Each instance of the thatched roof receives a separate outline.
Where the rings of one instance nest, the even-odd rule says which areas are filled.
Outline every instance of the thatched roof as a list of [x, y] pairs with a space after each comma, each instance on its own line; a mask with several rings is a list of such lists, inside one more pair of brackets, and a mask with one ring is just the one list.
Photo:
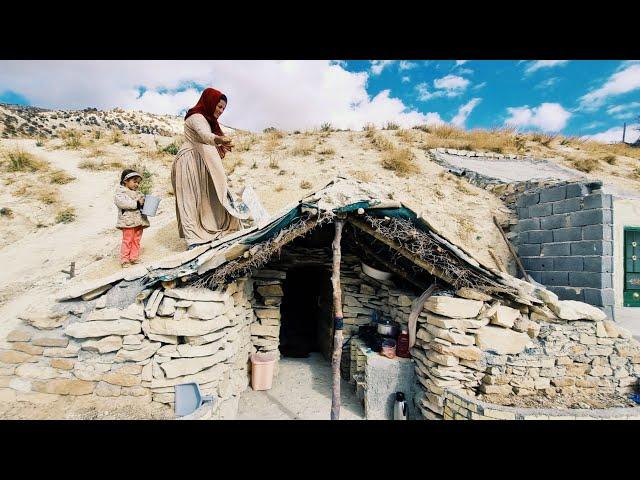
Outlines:
[[229, 235], [220, 240], [180, 253], [147, 266], [139, 266], [93, 282], [80, 284], [65, 291], [59, 300], [68, 300], [95, 293], [122, 280], [142, 279], [149, 286], [162, 282], [171, 282], [177, 279], [201, 285], [212, 286], [251, 272], [265, 265], [282, 247], [319, 226], [340, 217], [374, 241], [384, 245], [398, 255], [437, 278], [457, 288], [468, 287], [493, 295], [506, 296], [525, 304], [540, 303], [531, 293], [536, 287], [482, 264], [461, 246], [455, 245], [433, 227], [425, 216], [407, 204], [392, 200], [394, 194], [381, 185], [364, 183], [353, 179], [338, 177], [323, 188], [292, 204], [261, 224]]

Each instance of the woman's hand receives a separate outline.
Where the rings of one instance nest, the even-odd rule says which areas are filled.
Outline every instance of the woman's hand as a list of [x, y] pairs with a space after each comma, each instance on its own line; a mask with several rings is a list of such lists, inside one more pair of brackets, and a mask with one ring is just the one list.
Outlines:
[[225, 146], [230, 145], [232, 146], [232, 139], [228, 137], [224, 136], [217, 136], [215, 140], [215, 142], [219, 145]]
[[145, 200], [144, 196], [142, 197], [138, 200], [138, 202], [141, 207], [144, 206]]

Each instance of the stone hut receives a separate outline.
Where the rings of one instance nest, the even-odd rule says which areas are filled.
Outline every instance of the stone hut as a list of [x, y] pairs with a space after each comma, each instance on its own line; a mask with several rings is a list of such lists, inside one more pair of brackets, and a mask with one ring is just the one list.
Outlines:
[[[410, 392], [411, 418], [526, 418], [526, 413], [481, 401], [486, 395], [509, 397], [561, 395], [596, 389], [623, 396], [632, 391], [640, 373], [640, 345], [597, 308], [577, 301], [563, 301], [550, 291], [481, 264], [461, 247], [449, 242], [415, 207], [395, 201], [385, 187], [339, 178], [261, 224], [148, 266], [139, 265], [98, 281], [75, 283], [62, 293], [54, 311], [28, 310], [21, 315], [24, 325], [9, 334], [10, 349], [0, 352], [0, 369], [5, 387], [21, 394], [120, 396], [141, 396], [152, 402], [174, 405], [176, 385], [196, 381], [204, 394], [217, 398], [210, 416], [219, 419], [235, 418], [239, 397], [250, 385], [250, 353], [270, 351], [291, 355], [317, 348], [328, 360], [333, 349], [334, 319], [331, 284], [333, 224], [337, 218], [344, 222], [340, 279], [345, 341], [342, 350], [341, 375], [362, 391], [368, 418], [388, 418], [389, 400], [401, 372]], [[378, 368], [381, 356], [370, 354], [356, 336], [360, 326], [368, 324], [376, 310], [411, 330], [415, 339], [410, 358]], [[393, 274], [390, 280], [377, 280], [363, 273], [362, 262]], [[640, 416], [638, 408], [624, 408], [614, 415], [629, 418]], [[381, 371], [385, 381], [375, 381]]]

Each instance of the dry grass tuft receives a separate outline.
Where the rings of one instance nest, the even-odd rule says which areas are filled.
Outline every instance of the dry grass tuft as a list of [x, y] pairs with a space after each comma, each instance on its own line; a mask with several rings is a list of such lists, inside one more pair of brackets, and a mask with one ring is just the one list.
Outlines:
[[280, 168], [278, 158], [272, 155], [269, 159], [269, 165], [268, 163], [269, 168], [274, 169], [278, 169]]
[[321, 155], [333, 155], [335, 154], [335, 150], [334, 149], [330, 147], [324, 146], [319, 149], [318, 152]]
[[257, 137], [254, 134], [243, 136], [238, 137], [237, 143], [236, 141], [234, 150], [238, 152], [245, 152], [251, 150], [251, 147], [256, 143]]
[[530, 139], [531, 137], [531, 141], [539, 143], [545, 146], [549, 146], [549, 145], [556, 137], [556, 135], [550, 135], [536, 132], [536, 133], [531, 134]]
[[417, 140], [418, 140], [418, 134], [416, 130], [408, 129], [401, 129], [396, 131], [396, 136], [400, 139], [405, 142], [411, 143]]
[[610, 165], [616, 165], [618, 164], [617, 157], [614, 155], [606, 155], [599, 159]]
[[312, 188], [312, 184], [308, 181], [304, 180], [300, 183], [299, 187], [302, 189], [310, 189]]
[[0, 208], [0, 216], [8, 218], [13, 218], [14, 214], [12, 209], [8, 207], [4, 207]]
[[109, 141], [114, 144], [123, 142], [124, 137], [122, 133], [119, 129], [115, 128], [111, 130]]
[[388, 139], [384, 135], [378, 134], [374, 134], [370, 137], [373, 144], [378, 150], [383, 151], [390, 151], [395, 149], [395, 145]]
[[76, 216], [75, 209], [72, 207], [67, 207], [58, 211], [55, 218], [55, 223], [70, 223], [76, 220]]
[[63, 141], [64, 148], [76, 150], [82, 147], [83, 143], [82, 139], [83, 137], [82, 132], [72, 129], [67, 129], [58, 132], [58, 134]]
[[280, 192], [284, 190], [284, 186], [281, 185], [277, 185], [274, 189], [275, 192]]
[[277, 137], [267, 137], [265, 142], [264, 151], [269, 154], [274, 152], [275, 151], [280, 148], [281, 144], [281, 140]]
[[419, 173], [420, 170], [415, 162], [415, 157], [412, 151], [407, 148], [401, 148], [397, 149], [391, 149], [384, 153], [382, 159], [382, 166], [386, 169], [392, 170], [399, 176], [403, 177], [415, 173]]
[[124, 164], [118, 161], [99, 161], [85, 160], [79, 163], [78, 167], [84, 169], [96, 171], [115, 170], [120, 170], [125, 168]]
[[296, 156], [305, 156], [309, 155], [314, 152], [315, 147], [313, 143], [307, 140], [302, 139], [297, 141], [291, 148], [291, 153]]
[[30, 153], [18, 148], [6, 153], [6, 157], [8, 161], [4, 168], [9, 172], [28, 172], [45, 171], [49, 169], [49, 164], [37, 158]]
[[51, 205], [55, 204], [59, 202], [59, 197], [57, 189], [49, 187], [44, 187], [35, 194], [36, 199], [47, 205]]
[[588, 173], [595, 171], [599, 169], [599, 161], [595, 158], [590, 157], [588, 158], [575, 158], [569, 157], [568, 160], [570, 160], [572, 167], [580, 171]]
[[244, 159], [239, 155], [233, 155], [230, 160], [230, 161], [225, 164], [225, 170], [228, 176], [235, 172], [236, 168], [244, 164]]
[[396, 123], [391, 121], [388, 121], [384, 127], [385, 130], [397, 130], [400, 128], [399, 124]]
[[353, 170], [349, 172], [352, 177], [363, 182], [367, 183], [372, 181], [373, 180], [373, 176], [370, 172], [359, 170]]
[[61, 185], [69, 183], [75, 180], [76, 178], [68, 174], [62, 170], [56, 170], [50, 174], [50, 182], [55, 184], [59, 184]]

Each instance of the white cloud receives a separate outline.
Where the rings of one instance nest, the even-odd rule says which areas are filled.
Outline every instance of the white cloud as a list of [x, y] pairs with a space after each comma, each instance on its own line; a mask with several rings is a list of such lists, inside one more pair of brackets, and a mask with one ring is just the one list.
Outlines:
[[599, 88], [588, 93], [580, 98], [580, 106], [588, 110], [593, 110], [603, 105], [609, 97], [622, 94], [627, 93], [640, 88], [640, 64], [632, 63], [625, 68], [615, 73]]
[[429, 91], [428, 83], [424, 82], [420, 82], [422, 83], [417, 84], [415, 88], [418, 94], [418, 100], [423, 101], [427, 101], [433, 98], [436, 98], [444, 95], [446, 93], [442, 91], [434, 92]]
[[623, 105], [619, 105], [613, 106], [607, 109], [607, 113], [613, 116], [618, 119], [628, 119], [640, 116], [640, 102], [633, 102]]
[[[623, 127], [614, 127], [602, 132], [591, 135], [586, 135], [580, 138], [593, 140], [605, 143], [613, 143], [622, 141]], [[625, 141], [629, 143], [634, 143], [640, 136], [640, 131], [636, 130], [640, 128], [640, 124], [636, 124], [634, 125], [627, 125], [625, 137]]]
[[[327, 121], [338, 128], [358, 129], [369, 122], [381, 125], [391, 120], [405, 127], [433, 121], [435, 115], [410, 109], [399, 99], [391, 96], [388, 89], [371, 98], [365, 87], [370, 74], [366, 72], [348, 72], [337, 62], [323, 61], [146, 61], [0, 61], [0, 92], [10, 90], [27, 98], [31, 104], [47, 108], [76, 109], [91, 107], [106, 109], [118, 107], [130, 110], [143, 110], [156, 113], [177, 114], [194, 105], [199, 97], [202, 86], [212, 86], [224, 92], [229, 97], [229, 103], [221, 121], [226, 125], [254, 131], [270, 126], [288, 130], [314, 128]], [[147, 90], [140, 96], [139, 87], [143, 87]]]
[[540, 69], [545, 68], [550, 68], [558, 66], [563, 66], [567, 64], [569, 60], [538, 60], [536, 61], [530, 62], [527, 66], [525, 70], [525, 74], [530, 74]]
[[449, 74], [444, 77], [434, 80], [434, 87], [438, 89], [446, 90], [446, 95], [450, 97], [455, 96], [462, 94], [469, 84], [470, 82], [469, 80], [459, 76]]
[[594, 121], [584, 126], [583, 129], [588, 130], [589, 130], [600, 127], [605, 125], [605, 123], [600, 121]]
[[478, 90], [486, 86], [487, 84], [487, 82], [483, 82], [478, 84], [473, 87], [473, 90]]
[[399, 68], [401, 71], [406, 70], [412, 69], [418, 66], [417, 65], [415, 62], [405, 61], [407, 60], [403, 60], [399, 62]]
[[468, 62], [468, 60], [456, 60], [456, 65], [454, 66], [459, 66], [464, 64]]
[[450, 74], [441, 78], [435, 79], [433, 83], [436, 90], [431, 92], [429, 89], [428, 83], [423, 82], [415, 86], [418, 95], [418, 99], [422, 101], [427, 101], [431, 99], [445, 96], [450, 97], [460, 96], [466, 89], [470, 83], [469, 80], [459, 76]]
[[411, 80], [409, 76], [403, 76], [401, 80], [402, 83], [407, 83], [411, 81], [409, 80]]
[[559, 77], [551, 77], [538, 83], [534, 88], [537, 89], [543, 89], [550, 88], [557, 83], [560, 79]]
[[387, 67], [395, 63], [397, 61], [393, 60], [372, 60], [371, 63], [371, 70], [372, 74], [377, 75], [378, 75]]
[[463, 128], [466, 120], [476, 106], [481, 102], [481, 98], [474, 98], [468, 102], [460, 107], [457, 114], [453, 118], [451, 121], [452, 124], [457, 126]]
[[474, 73], [475, 72], [471, 69], [467, 68], [459, 68], [456, 72], [462, 75], [469, 75]]
[[532, 108], [527, 106], [507, 108], [507, 112], [511, 115], [505, 122], [506, 125], [518, 127], [532, 127], [547, 131], [557, 132], [563, 129], [572, 114], [566, 110], [558, 103], [542, 103], [540, 106]]

